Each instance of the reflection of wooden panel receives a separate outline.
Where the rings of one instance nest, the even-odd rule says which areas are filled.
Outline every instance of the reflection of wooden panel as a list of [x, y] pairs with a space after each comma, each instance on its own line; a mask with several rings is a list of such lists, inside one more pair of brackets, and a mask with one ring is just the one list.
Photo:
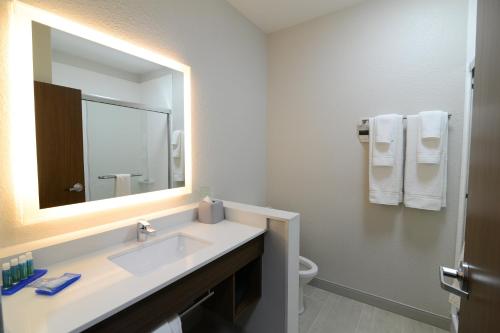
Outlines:
[[76, 203], [85, 202], [85, 192], [70, 192], [67, 190], [76, 183], [84, 184], [83, 136], [82, 123], [81, 90], [35, 81], [35, 109], [39, 195], [40, 208], [46, 208]]

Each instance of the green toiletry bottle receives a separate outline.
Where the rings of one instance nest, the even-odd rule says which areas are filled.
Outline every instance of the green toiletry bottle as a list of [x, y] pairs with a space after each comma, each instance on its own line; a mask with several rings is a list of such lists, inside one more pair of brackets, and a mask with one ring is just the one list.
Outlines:
[[19, 270], [18, 259], [16, 258], [12, 259], [11, 259], [10, 263], [11, 269], [10, 267], [11, 274], [12, 284], [17, 284], [20, 280], [20, 274]]
[[26, 253], [27, 265], [27, 270], [28, 276], [32, 276], [34, 274], [34, 270], [33, 259], [32, 252], [28, 252]]
[[27, 270], [26, 256], [25, 255], [21, 255], [20, 257], [19, 255], [19, 270], [20, 280], [24, 280], [28, 277]]
[[4, 263], [2, 266], [2, 279], [3, 283], [2, 287], [3, 289], [7, 289], [11, 287], [12, 285], [11, 271], [10, 268], [11, 268], [9, 263]]

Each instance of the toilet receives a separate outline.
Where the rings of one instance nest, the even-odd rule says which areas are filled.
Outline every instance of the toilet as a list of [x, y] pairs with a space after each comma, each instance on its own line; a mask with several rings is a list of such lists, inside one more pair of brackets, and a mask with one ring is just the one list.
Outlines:
[[299, 294], [299, 314], [302, 314], [304, 311], [304, 303], [303, 298], [304, 286], [310, 282], [318, 273], [318, 268], [316, 264], [310, 260], [304, 257], [300, 256], [299, 259], [299, 289], [300, 287]]

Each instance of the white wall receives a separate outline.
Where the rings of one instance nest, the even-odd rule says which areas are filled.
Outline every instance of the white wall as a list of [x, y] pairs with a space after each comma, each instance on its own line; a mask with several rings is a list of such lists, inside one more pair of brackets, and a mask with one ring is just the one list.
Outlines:
[[[269, 46], [268, 200], [271, 207], [301, 212], [301, 254], [315, 261], [319, 267], [319, 278], [445, 316], [449, 316], [448, 295], [439, 289], [438, 265], [453, 265], [457, 218], [464, 97], [467, 8], [467, 0], [373, 0], [270, 35]], [[367, 196], [367, 145], [359, 142], [356, 133], [356, 123], [360, 118], [390, 112], [411, 114], [430, 109], [441, 109], [453, 114], [450, 125], [448, 189], [448, 207], [440, 213], [369, 204]]]
[[[0, 185], [0, 247], [81, 229], [198, 200], [198, 190], [200, 186], [210, 186], [214, 196], [254, 204], [264, 204], [266, 195], [266, 120], [267, 68], [266, 37], [263, 33], [223, 0], [189, 0], [141, 1], [129, 0], [117, 2], [111, 1], [63, 0], [27, 0], [29, 4], [35, 5], [130, 42], [176, 59], [191, 66], [192, 71], [193, 175], [193, 194], [179, 198], [132, 206], [100, 213], [82, 215], [76, 218], [60, 218], [51, 222], [28, 226], [22, 226], [13, 195], [10, 156], [10, 115], [8, 94], [9, 84], [4, 80], [0, 82]], [[9, 1], [0, 0], [0, 77], [7, 77], [7, 42]]]
[[52, 62], [52, 83], [81, 90], [83, 94], [98, 95], [117, 99], [132, 102], [141, 103], [141, 90], [139, 84], [135, 82], [121, 78], [74, 66], [57, 62]]

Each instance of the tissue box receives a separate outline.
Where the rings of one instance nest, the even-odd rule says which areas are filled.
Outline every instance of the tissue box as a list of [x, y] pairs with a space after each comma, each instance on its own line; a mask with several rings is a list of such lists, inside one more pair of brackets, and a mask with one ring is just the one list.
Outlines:
[[200, 223], [214, 224], [224, 220], [224, 211], [223, 202], [219, 200], [204, 200], [200, 202], [198, 209], [198, 219]]

